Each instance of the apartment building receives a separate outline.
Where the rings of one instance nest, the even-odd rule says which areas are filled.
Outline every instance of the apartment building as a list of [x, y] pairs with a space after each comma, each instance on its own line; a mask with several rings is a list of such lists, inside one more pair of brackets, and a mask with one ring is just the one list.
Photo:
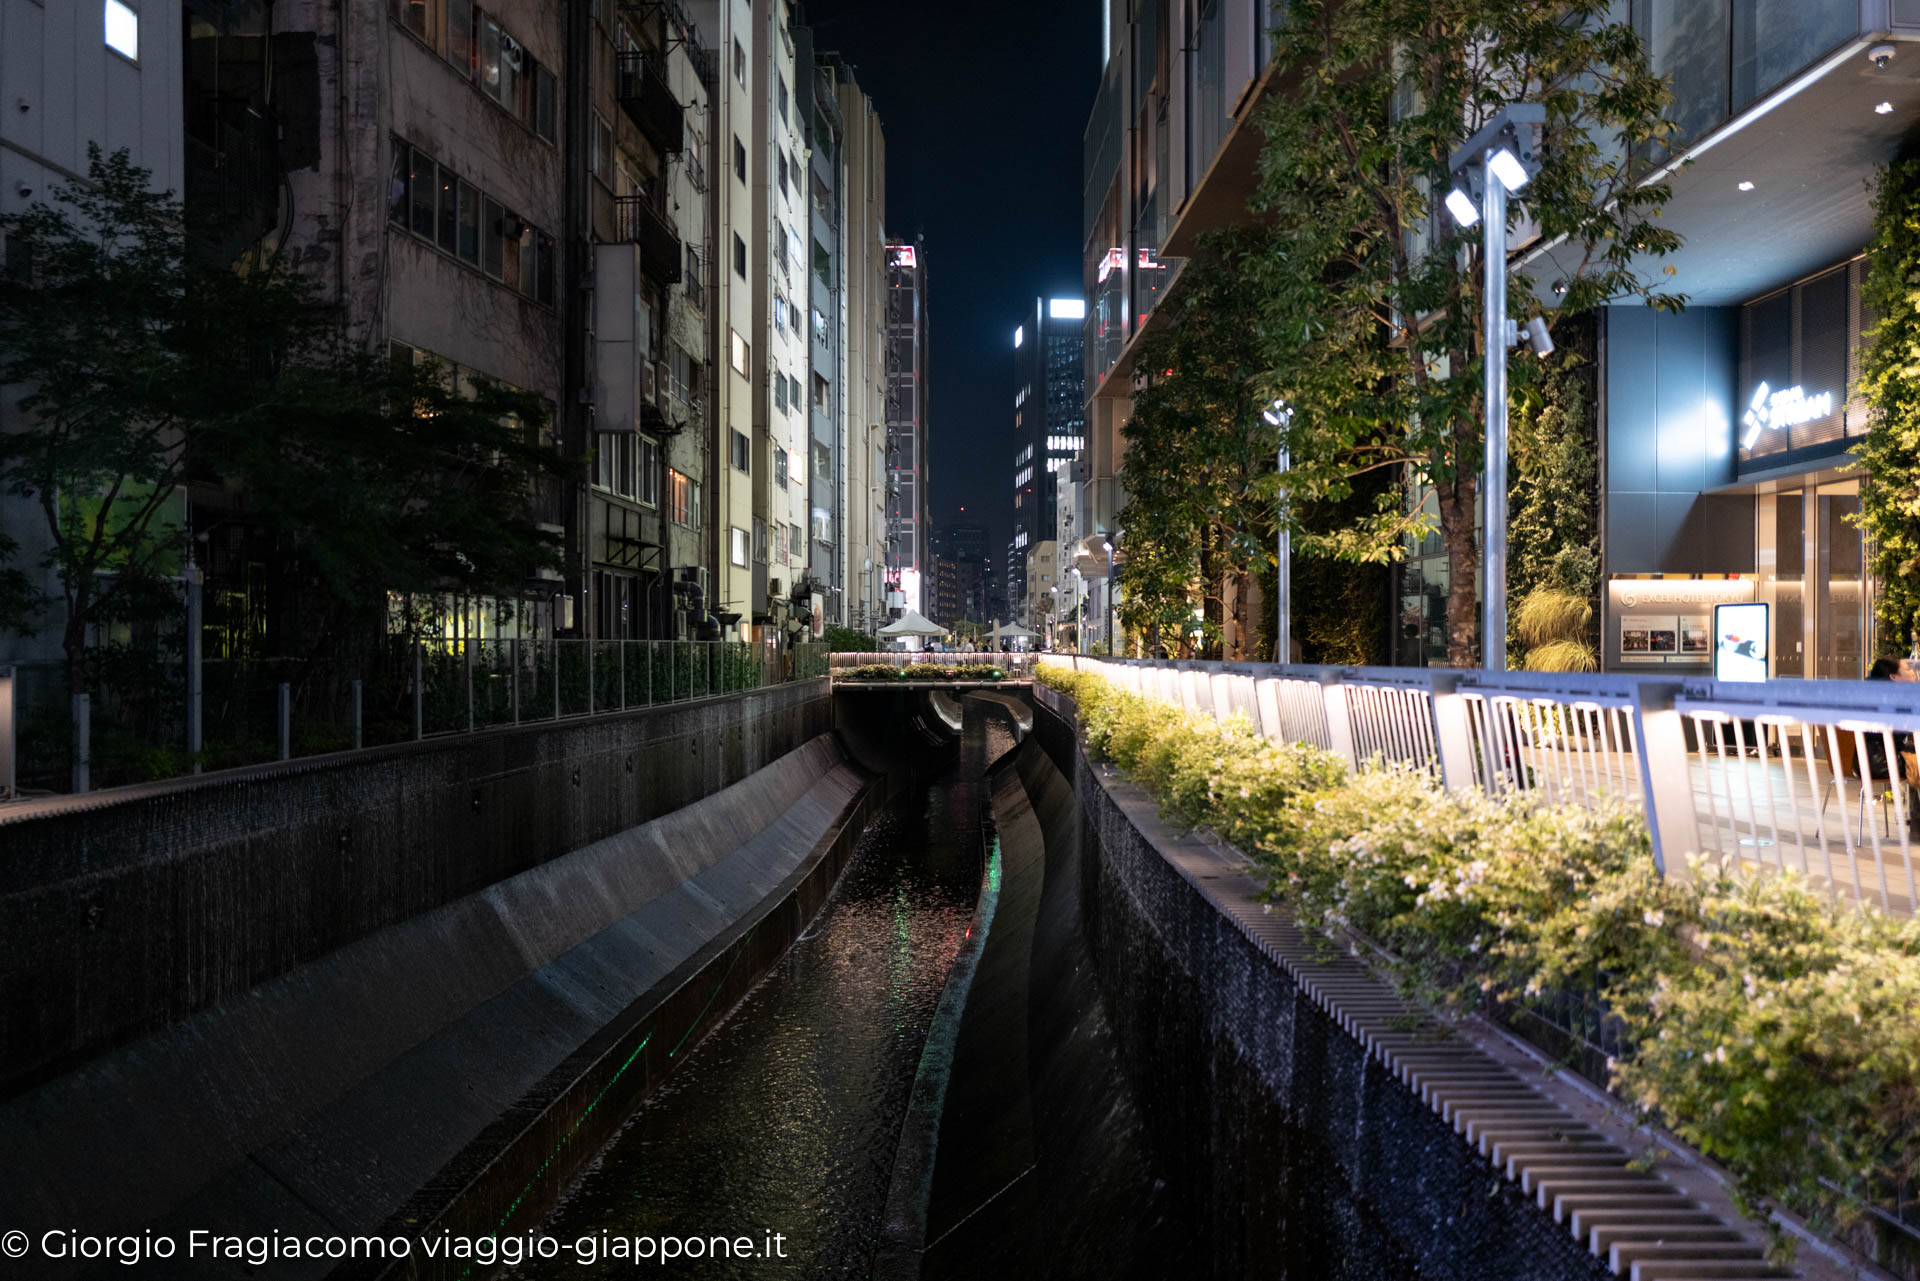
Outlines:
[[809, 345], [807, 469], [809, 492], [806, 574], [814, 632], [821, 635], [827, 622], [845, 626], [847, 614], [845, 550], [848, 494], [848, 440], [849, 422], [846, 300], [848, 292], [845, 202], [845, 124], [838, 105], [837, 78], [846, 68], [818, 60], [811, 29], [797, 33], [800, 50], [797, 102], [807, 143], [804, 181], [810, 256], [803, 319]]

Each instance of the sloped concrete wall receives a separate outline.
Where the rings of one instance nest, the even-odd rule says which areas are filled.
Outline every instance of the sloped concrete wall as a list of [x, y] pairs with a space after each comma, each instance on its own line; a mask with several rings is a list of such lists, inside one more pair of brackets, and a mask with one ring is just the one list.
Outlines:
[[[336, 1233], [527, 1230], [640, 1099], [781, 955], [824, 900], [862, 827], [875, 786], [823, 736], [715, 794], [366, 937], [0, 1104], [0, 1221], [34, 1235], [51, 1226], [103, 1231]], [[324, 1275], [323, 1264], [273, 1264], [267, 1276]], [[227, 1276], [203, 1258], [178, 1275]]]
[[419, 916], [581, 847], [675, 811], [739, 781], [832, 728], [829, 685], [824, 679], [620, 714], [500, 730], [104, 792], [50, 808], [0, 811], [0, 1098], [388, 926]]

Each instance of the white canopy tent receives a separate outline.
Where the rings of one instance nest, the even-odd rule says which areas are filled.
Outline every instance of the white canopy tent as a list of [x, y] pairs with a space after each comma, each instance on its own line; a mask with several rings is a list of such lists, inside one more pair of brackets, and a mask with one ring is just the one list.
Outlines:
[[938, 637], [946, 634], [947, 629], [927, 619], [914, 610], [907, 610], [901, 618], [881, 629], [878, 634], [883, 637], [895, 638], [908, 637]]

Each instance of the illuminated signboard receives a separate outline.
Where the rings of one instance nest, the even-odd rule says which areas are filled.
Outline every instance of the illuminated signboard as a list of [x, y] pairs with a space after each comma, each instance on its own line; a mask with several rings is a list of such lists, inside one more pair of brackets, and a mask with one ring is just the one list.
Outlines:
[[1086, 304], [1084, 299], [1076, 298], [1055, 298], [1049, 300], [1049, 317], [1055, 319], [1066, 319], [1073, 320], [1084, 319], [1086, 312]]
[[912, 246], [897, 246], [891, 249], [891, 260], [893, 265], [906, 268], [917, 268], [917, 249]]
[[1097, 278], [1099, 282], [1104, 282], [1112, 272], [1123, 268], [1125, 264], [1125, 257], [1124, 250], [1120, 248], [1111, 248], [1099, 267]]
[[1770, 636], [1769, 606], [1765, 603], [1716, 604], [1714, 611], [1714, 639], [1713, 672], [1715, 680], [1761, 682], [1768, 679]]
[[1023, 345], [1024, 339], [1024, 326], [1016, 328], [1013, 345], [1017, 349]]
[[1833, 393], [1827, 390], [1811, 396], [1799, 385], [1775, 391], [1763, 380], [1755, 390], [1743, 419], [1746, 429], [1741, 442], [1742, 448], [1751, 449], [1764, 430], [1780, 430], [1814, 421], [1829, 416], [1833, 411]]

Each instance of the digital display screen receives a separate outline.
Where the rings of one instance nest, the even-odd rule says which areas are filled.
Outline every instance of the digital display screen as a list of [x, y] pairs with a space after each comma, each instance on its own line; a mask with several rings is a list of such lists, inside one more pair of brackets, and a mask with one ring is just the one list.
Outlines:
[[1716, 680], [1750, 682], [1762, 682], [1768, 679], [1770, 644], [1770, 606], [1765, 603], [1718, 604], [1714, 611], [1714, 640], [1713, 673]]

